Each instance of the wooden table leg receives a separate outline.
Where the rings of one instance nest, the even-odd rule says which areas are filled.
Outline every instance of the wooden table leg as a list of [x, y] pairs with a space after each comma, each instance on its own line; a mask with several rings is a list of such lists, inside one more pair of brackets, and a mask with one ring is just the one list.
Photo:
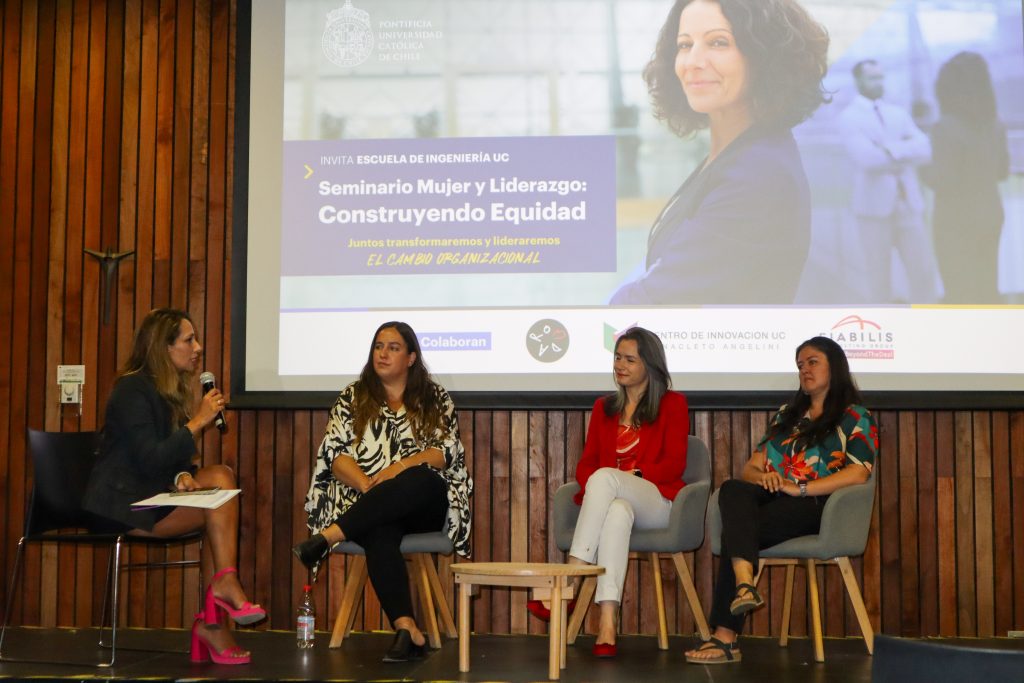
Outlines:
[[549, 680], [556, 680], [560, 679], [561, 635], [561, 625], [565, 608], [562, 598], [562, 591], [561, 580], [556, 579], [551, 594], [551, 612], [549, 626]]
[[469, 652], [470, 622], [469, 610], [472, 585], [467, 583], [459, 584], [458, 621], [459, 665], [459, 671], [463, 673], [470, 671]]
[[561, 610], [560, 629], [560, 669], [565, 669], [566, 667], [567, 630], [568, 612], [568, 602], [563, 600], [563, 609]]

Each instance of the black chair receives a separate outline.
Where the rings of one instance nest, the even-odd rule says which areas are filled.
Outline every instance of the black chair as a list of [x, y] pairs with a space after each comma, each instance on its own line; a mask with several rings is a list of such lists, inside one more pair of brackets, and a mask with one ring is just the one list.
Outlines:
[[[45, 543], [109, 544], [110, 549], [99, 646], [110, 649], [110, 660], [93, 665], [106, 668], [114, 665], [117, 652], [117, 630], [120, 575], [123, 570], [144, 567], [199, 566], [199, 560], [190, 560], [121, 564], [121, 549], [125, 544], [170, 545], [199, 540], [201, 553], [202, 535], [197, 532], [171, 538], [154, 538], [131, 536], [126, 533], [95, 533], [96, 517], [81, 508], [81, 504], [95, 459], [100, 436], [95, 432], [47, 432], [28, 429], [28, 442], [34, 473], [33, 486], [26, 514], [24, 535], [19, 541], [0, 636], [0, 661], [34, 661], [3, 656], [3, 644], [15, 595], [25, 545], [30, 542]], [[110, 643], [105, 642], [107, 597], [111, 594]], [[72, 664], [79, 665], [83, 663], [46, 659], [46, 663]]]

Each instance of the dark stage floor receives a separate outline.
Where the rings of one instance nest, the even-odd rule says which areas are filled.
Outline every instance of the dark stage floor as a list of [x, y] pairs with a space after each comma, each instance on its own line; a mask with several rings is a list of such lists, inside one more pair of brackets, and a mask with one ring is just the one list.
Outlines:
[[[385, 665], [380, 659], [392, 640], [391, 633], [355, 633], [337, 650], [327, 648], [328, 634], [318, 632], [316, 648], [302, 652], [295, 647], [293, 633], [280, 631], [240, 632], [238, 641], [254, 653], [252, 664], [239, 666], [193, 665], [187, 659], [188, 632], [177, 630], [149, 630], [133, 629], [120, 632], [120, 645], [180, 649], [180, 654], [119, 650], [117, 665], [112, 669], [100, 669], [85, 665], [62, 665], [0, 661], [0, 680], [117, 680], [176, 681], [180, 680], [369, 681], [496, 681], [523, 682], [547, 680], [547, 638], [542, 636], [473, 636], [471, 643], [471, 673], [459, 674], [457, 641], [449, 640], [422, 661]], [[681, 651], [695, 641], [671, 637], [669, 651], [658, 651], [654, 636], [621, 636], [619, 655], [615, 660], [595, 660], [589, 652], [594, 638], [581, 636], [576, 645], [569, 647], [562, 682], [641, 681], [648, 683], [695, 681], [730, 683], [734, 681], [823, 681], [849, 683], [871, 680], [872, 661], [860, 639], [826, 639], [826, 664], [814, 664], [811, 642], [795, 638], [787, 649], [779, 648], [774, 639], [743, 638], [743, 661], [734, 665], [700, 666], [686, 664]], [[96, 647], [97, 630], [16, 628], [9, 631], [3, 654], [44, 659], [64, 658], [84, 661], [109, 655]], [[1020, 642], [1004, 641], [949, 641], [989, 647], [1021, 647]]]

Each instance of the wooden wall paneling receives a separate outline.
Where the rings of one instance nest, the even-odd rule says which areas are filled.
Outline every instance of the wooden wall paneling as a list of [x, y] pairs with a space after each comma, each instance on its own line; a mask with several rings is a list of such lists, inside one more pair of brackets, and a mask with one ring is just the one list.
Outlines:
[[[85, 104], [84, 136], [72, 147], [84, 150], [81, 184], [82, 188], [81, 247], [99, 248], [101, 232], [104, 151], [105, 65], [107, 41], [107, 20], [105, 4], [93, 3], [82, 11], [88, 12], [87, 31], [79, 35], [80, 41], [85, 43]], [[94, 393], [98, 388], [100, 308], [99, 292], [100, 265], [91, 258], [82, 256], [82, 326], [80, 331], [81, 351], [77, 359], [68, 358], [66, 362], [80, 362], [86, 366], [87, 389]], [[75, 575], [70, 583], [73, 587], [95, 585], [93, 574], [94, 560], [92, 547], [78, 546], [75, 550]], [[69, 624], [90, 623], [92, 608], [91, 591], [70, 589], [75, 597], [75, 609], [69, 616]], [[93, 428], [97, 425], [95, 400], [83, 401], [80, 428]]]
[[[56, 17], [56, 9], [53, 3], [44, 3], [38, 6], [37, 25], [37, 53], [34, 86], [34, 104], [31, 173], [32, 180], [30, 213], [32, 217], [31, 273], [24, 285], [31, 288], [31, 303], [27, 321], [18, 321], [29, 333], [30, 345], [27, 365], [29, 378], [46, 377], [47, 348], [51, 339], [47, 335], [47, 321], [51, 313], [47, 308], [50, 217], [51, 153]], [[42, 429], [46, 423], [47, 389], [53, 384], [45, 381], [29, 381], [25, 389], [29, 397], [26, 425]], [[23, 430], [17, 428], [15, 435], [18, 443], [23, 447]], [[19, 515], [24, 506], [24, 499], [19, 499]], [[30, 196], [26, 193], [19, 196]]]
[[[550, 460], [547, 448], [548, 440], [548, 414], [543, 411], [530, 411], [526, 416], [525, 433], [519, 436], [525, 437], [526, 453], [527, 490], [518, 506], [525, 509], [527, 528], [522, 536], [526, 544], [524, 558], [530, 562], [547, 562], [549, 558], [547, 551], [550, 513], [548, 483], [548, 465]], [[525, 603], [526, 591], [518, 591], [524, 596], [523, 607], [523, 618], [527, 633], [545, 633], [546, 629], [535, 619], [525, 613]]]
[[115, 288], [116, 302], [114, 322], [118, 344], [115, 366], [119, 367], [128, 357], [131, 338], [137, 323], [141, 318], [136, 309], [148, 310], [139, 293], [140, 286], [149, 289], [142, 274], [143, 268], [149, 269], [146, 254], [142, 249], [137, 231], [139, 221], [140, 179], [140, 139], [142, 115], [142, 66], [143, 52], [142, 31], [143, 21], [141, 0], [125, 0], [123, 16], [123, 39], [121, 77], [120, 137], [117, 240], [113, 246], [119, 251], [135, 251], [134, 255], [121, 263]]
[[227, 30], [230, 3], [199, 0], [197, 4], [197, 52], [205, 57], [205, 65], [196, 67], [195, 95], [197, 124], [200, 128], [194, 137], [193, 148], [198, 150], [198, 169], [193, 176], [204, 184], [194, 192], [197, 202], [201, 199], [202, 219], [207, 227], [206, 250], [207, 257], [206, 288], [207, 308], [207, 328], [215, 326], [222, 331], [220, 346], [208, 358], [212, 365], [221, 369], [226, 387], [230, 375], [229, 350], [229, 312], [230, 223], [225, 212], [228, 154], [225, 131], [229, 124], [226, 109], [228, 82], [228, 41], [222, 39]]
[[[105, 110], [107, 95], [105, 73], [105, 62], [107, 47], [107, 20], [106, 3], [89, 2], [87, 32], [84, 36], [86, 60], [84, 64], [85, 106], [84, 137], [71, 139], [81, 141], [72, 145], [72, 149], [84, 149], [84, 158], [81, 165], [82, 209], [81, 219], [83, 227], [80, 246], [76, 241], [76, 251], [69, 253], [80, 255], [82, 266], [82, 325], [79, 334], [83, 344], [78, 358], [89, 373], [95, 375], [99, 367], [99, 334], [101, 322], [100, 297], [100, 264], [94, 259], [83, 254], [83, 247], [101, 249], [103, 193], [106, 180], [103, 176]], [[95, 400], [82, 402], [82, 424], [94, 429], [97, 424], [97, 405]], [[88, 386], [95, 392], [96, 382], [91, 382]]]
[[[258, 464], [257, 437], [257, 411], [229, 411], [229, 428], [225, 437], [226, 442], [221, 449], [222, 463], [233, 469], [241, 492], [239, 498], [239, 533], [238, 566], [239, 578], [250, 600], [266, 606], [270, 605], [271, 596], [263, 586], [258, 586], [256, 579], [256, 556], [259, 544], [258, 510], [261, 509], [256, 480]], [[204, 581], [209, 581], [210, 576], [204, 576]]]
[[892, 411], [880, 411], [875, 414], [879, 429], [878, 495], [880, 512], [879, 538], [881, 581], [882, 631], [888, 633], [899, 633], [901, 609], [900, 572], [900, 509], [899, 462], [900, 458], [898, 417]]
[[[314, 586], [314, 597], [318, 618], [321, 622], [320, 628], [329, 629], [333, 624], [334, 610], [340, 603], [341, 590], [344, 584], [343, 563], [334, 558], [327, 566], [322, 568], [319, 580], [324, 582], [324, 586]], [[298, 456], [305, 462], [304, 468], [306, 473], [304, 481], [297, 481], [296, 486], [301, 490], [300, 505], [305, 504], [305, 495], [308, 490], [318, 449], [325, 434], [329, 411], [323, 410], [310, 411], [308, 425], [309, 435], [305, 447], [305, 453]], [[295, 542], [308, 538], [309, 534], [304, 510], [300, 510], [297, 528], [300, 533]], [[312, 577], [300, 564], [295, 566], [299, 576], [305, 581], [309, 581]]]
[[[31, 343], [31, 325], [10, 322], [29, 320], [31, 308], [31, 251], [33, 243], [33, 207], [25, 201], [18, 202], [16, 197], [30, 195], [32, 189], [35, 118], [38, 18], [38, 8], [27, 2], [22, 9], [17, 82], [12, 84], [11, 93], [14, 97], [4, 97], [0, 88], [0, 97], [17, 105], [16, 146], [0, 156], [11, 158], [0, 163], [16, 160], [13, 177], [7, 177], [7, 171], [0, 171], [0, 186], [6, 187], [9, 182], [14, 195], [0, 201], [6, 207], [0, 210], [0, 230], [6, 231], [8, 226], [13, 227], [12, 249], [4, 251], [13, 256], [13, 268], [2, 267], [14, 286], [0, 285], [2, 301], [0, 316], [4, 321], [0, 330], [0, 358], [5, 358], [8, 351], [13, 362], [6, 366], [0, 379], [0, 405], [7, 407], [9, 412], [0, 411], [0, 444], [5, 444], [11, 483], [17, 483], [17, 491], [8, 502], [14, 509], [13, 520], [22, 526], [24, 522], [25, 489], [28, 483], [24, 431], [28, 413], [29, 365], [24, 360], [38, 353]], [[20, 536], [19, 527], [11, 538], [11, 548]], [[1, 559], [0, 566], [7, 566]], [[12, 200], [7, 210], [8, 199]]]
[[[45, 368], [54, 368], [62, 361], [64, 334], [65, 300], [63, 288], [67, 215], [68, 166], [67, 162], [71, 29], [71, 6], [68, 0], [57, 4], [55, 53], [53, 75], [52, 122], [52, 140], [49, 152], [51, 160], [51, 177], [49, 203], [49, 258], [47, 266], [47, 350]], [[46, 382], [46, 430], [58, 430], [62, 424], [59, 406], [58, 388], [56, 383]]]
[[[104, 98], [102, 132], [103, 139], [102, 164], [102, 197], [99, 250], [110, 248], [118, 252], [123, 251], [120, 246], [121, 170], [122, 139], [121, 120], [124, 100], [123, 83], [126, 26], [125, 21], [125, 4], [121, 2], [107, 4], [106, 13], [107, 29], [106, 52], [104, 60]], [[119, 284], [119, 278], [129, 276], [134, 269], [134, 258], [123, 260], [112, 285], [100, 279], [100, 296], [105, 297], [105, 287], [111, 286], [109, 322], [100, 326], [97, 364], [93, 386], [96, 399], [93, 404], [97, 424], [103, 423], [103, 411], [118, 368], [118, 358]]]
[[234, 108], [234, 51], [235, 31], [234, 2], [211, 2], [210, 106], [210, 138], [208, 159], [212, 181], [208, 201], [208, 221], [217, 235], [209, 249], [211, 254], [222, 253], [222, 258], [208, 274], [219, 293], [220, 323], [222, 331], [221, 365], [225, 378], [230, 377], [230, 318], [232, 251], [232, 198], [233, 168], [229, 161], [232, 157]]
[[[508, 411], [493, 411], [491, 429], [492, 434], [491, 457], [491, 561], [511, 561], [511, 531], [510, 527], [511, 477], [510, 426], [511, 416]], [[510, 633], [510, 590], [506, 588], [481, 588], [482, 599], [490, 599], [491, 613], [490, 627], [494, 633]]]
[[[524, 562], [529, 560], [529, 522], [530, 510], [528, 490], [529, 448], [528, 440], [529, 430], [528, 412], [524, 411], [511, 411], [509, 436], [510, 440], [510, 476], [509, 527], [510, 561], [515, 562]], [[527, 590], [509, 590], [509, 616], [511, 633], [527, 633], [527, 614], [526, 610]]]
[[[0, 53], [4, 61], [0, 65], [0, 245], [14, 245], [16, 232], [15, 219], [17, 211], [17, 157], [14, 151], [18, 149], [19, 64], [21, 56], [21, 3], [10, 2], [0, 8]], [[16, 422], [12, 418], [12, 364], [0, 361], [0, 492], [4, 497], [3, 509], [5, 522], [0, 528], [0, 541], [4, 541], [0, 553], [0, 566], [6, 569], [13, 564], [13, 550], [9, 561], [8, 550], [20, 536], [20, 508], [11, 494], [23, 490], [25, 485], [16, 463], [13, 449], [16, 439]], [[0, 359], [7, 360], [13, 352], [15, 298], [18, 287], [14, 265], [14, 249], [0, 249]], [[6, 605], [7, 590], [4, 586], [0, 591], [0, 604]]]
[[1009, 414], [1004, 411], [992, 413], [992, 429], [991, 433], [992, 463], [991, 473], [992, 487], [993, 561], [994, 620], [993, 627], [995, 635], [1002, 636], [1013, 628], [1013, 603], [1011, 599], [1014, 593], [1013, 574], [1012, 499], [1011, 484]]
[[[273, 414], [276, 423], [274, 431], [271, 498], [267, 501], [272, 510], [272, 535], [260, 537], [267, 540], [267, 547], [290, 549], [292, 542], [292, 519], [300, 508], [293, 496], [292, 462], [297, 455], [294, 451], [293, 413], [276, 410]], [[270, 553], [272, 559], [271, 574], [272, 585], [278, 589], [273, 591], [272, 613], [275, 617], [271, 624], [272, 628], [288, 628], [292, 626], [291, 613], [294, 608], [291, 591], [287, 587], [291, 586], [294, 556], [289, 552]]]
[[[253, 511], [256, 517], [256, 524], [254, 540], [272, 548], [275, 528], [273, 503], [275, 468], [275, 416], [273, 411], [262, 410], [257, 412], [255, 448], [252, 452], [254, 457], [255, 469], [255, 485], [253, 489], [256, 507]], [[274, 596], [273, 553], [257, 552], [255, 556], [254, 568], [255, 572], [253, 589], [256, 594], [268, 596], [267, 601], [272, 607], [275, 603]], [[286, 628], [291, 626], [290, 619], [284, 624], [283, 616], [272, 611], [268, 618], [270, 628]]]
[[159, 8], [157, 3], [137, 1], [140, 6], [139, 60], [138, 147], [135, 222], [135, 296], [134, 319], [131, 326], [134, 330], [149, 310], [166, 303], [154, 295], [154, 281], [155, 261], [158, 256], [154, 237], [156, 215], [155, 200], [156, 182], [157, 88], [159, 80], [158, 66]]
[[918, 541], [920, 530], [917, 504], [917, 434], [915, 428], [915, 413], [901, 412], [898, 416], [898, 479], [899, 515], [896, 521], [899, 526], [900, 605], [899, 619], [901, 626], [901, 635], [920, 631], [919, 588], [919, 572], [920, 558], [918, 554]]
[[[48, 311], [52, 311], [47, 337], [47, 368], [55, 368], [62, 360], [66, 345], [65, 326], [68, 318], [74, 317], [65, 286], [67, 271], [65, 267], [66, 246], [65, 242], [68, 226], [68, 130], [70, 113], [71, 41], [67, 40], [63, 45], [58, 44], [55, 79], [53, 155], [54, 181], [52, 185], [51, 218], [50, 270], [48, 284]], [[49, 626], [57, 624], [57, 593], [58, 573], [56, 549], [47, 544], [41, 551], [42, 565], [37, 588], [39, 592], [38, 619], [40, 624]], [[47, 428], [55, 429], [64, 424], [57, 402], [57, 385], [48, 383], [52, 389], [48, 394], [49, 416]], [[58, 16], [58, 33], [70, 36], [72, 21], [71, 6], [62, 2]]]
[[174, 3], [166, 3], [172, 16], [170, 41], [174, 46], [170, 54], [173, 60], [173, 74], [170, 83], [167, 105], [170, 109], [171, 133], [169, 156], [172, 174], [164, 177], [173, 179], [170, 191], [170, 225], [173, 266], [170, 275], [172, 304], [192, 311], [199, 320], [203, 320], [205, 310], [204, 293], [205, 283], [194, 279], [194, 270], [202, 261], [205, 254], [205, 229], [193, 234], [190, 208], [193, 111], [192, 107], [193, 63], [193, 34], [194, 8], [191, 0], [178, 0]]
[[1013, 618], [1014, 628], [1019, 629], [1024, 622], [1024, 456], [1024, 411], [1018, 411], [1011, 414], [1009, 440], [1011, 488], [1014, 497], [1011, 509], [1013, 558], [1012, 563], [1012, 583], [1014, 587], [1012, 600], [1014, 605]]
[[974, 464], [971, 459], [973, 453], [972, 414], [967, 411], [959, 411], [954, 414], [955, 474], [956, 511], [955, 522], [957, 533], [956, 550], [957, 574], [956, 600], [958, 616], [957, 634], [972, 636], [977, 635], [977, 606], [975, 596], [976, 581], [974, 556], [975, 550], [974, 517]]
[[957, 544], [955, 485], [956, 481], [954, 429], [953, 413], [944, 411], [936, 414], [937, 538], [938, 572], [938, 592], [935, 598], [938, 610], [940, 636], [955, 636], [957, 632], [956, 584], [957, 570], [956, 554]]
[[[460, 414], [461, 419], [471, 418], [473, 426], [471, 474], [474, 482], [474, 490], [472, 498], [472, 544], [470, 561], [491, 561], [492, 517], [492, 499], [491, 494], [495, 478], [491, 467], [492, 453], [492, 414], [488, 411], [476, 411]], [[491, 602], [489, 593], [485, 592], [476, 597], [471, 604], [473, 630], [480, 632], [491, 623]]]
[[575, 471], [568, 471], [566, 467], [568, 434], [567, 434], [566, 411], [552, 411], [547, 414], [545, 448], [547, 457], [546, 470], [546, 499], [549, 503], [545, 520], [547, 533], [541, 540], [545, 548], [544, 561], [561, 562], [568, 560], [568, 555], [557, 548], [554, 536], [553, 507], [550, 503], [559, 487], [574, 479]]
[[153, 28], [156, 32], [155, 140], [152, 152], [154, 157], [153, 230], [154, 237], [153, 290], [153, 307], [166, 306], [183, 308], [187, 305], [183, 284], [176, 287], [173, 274], [176, 261], [175, 241], [176, 229], [174, 211], [173, 194], [177, 180], [174, 176], [175, 70], [175, 46], [176, 8], [173, 2], [159, 3], [157, 16]]
[[[289, 521], [289, 527], [284, 537], [277, 544], [285, 544], [289, 549], [297, 543], [308, 538], [309, 534], [306, 524], [306, 516], [303, 509], [312, 471], [311, 466], [314, 451], [311, 442], [311, 411], [295, 411], [293, 416], [291, 457], [287, 460], [291, 468], [291, 507], [290, 514], [285, 514], [284, 518]], [[290, 590], [284, 591], [287, 597], [287, 605], [285, 612], [291, 618], [291, 612], [301, 601], [303, 594], [303, 587], [309, 580], [304, 566], [289, 551], [286, 556], [290, 564], [288, 573]], [[320, 628], [326, 628], [328, 613], [324, 601], [327, 591], [314, 591], [314, 604], [321, 621]], [[285, 585], [283, 581], [276, 584], [280, 586]]]
[[968, 456], [973, 459], [973, 493], [974, 503], [973, 518], [975, 541], [975, 579], [974, 594], [976, 599], [977, 633], [978, 637], [991, 637], [994, 633], [994, 570], [993, 563], [994, 551], [992, 493], [992, 461], [991, 412], [975, 412], [972, 416], [972, 454]]
[[934, 413], [921, 411], [915, 413], [917, 436], [916, 444], [917, 466], [917, 493], [918, 529], [917, 542], [918, 554], [917, 581], [919, 593], [919, 633], [937, 634], [939, 630], [937, 602], [938, 588], [938, 566], [936, 505], [937, 495], [935, 426]]

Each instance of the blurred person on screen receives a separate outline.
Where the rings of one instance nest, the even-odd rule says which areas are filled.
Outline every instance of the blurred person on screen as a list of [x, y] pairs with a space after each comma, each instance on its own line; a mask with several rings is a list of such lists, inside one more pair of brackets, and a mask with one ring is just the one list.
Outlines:
[[860, 289], [867, 303], [881, 304], [896, 301], [892, 283], [892, 250], [897, 250], [907, 274], [910, 301], [914, 303], [933, 303], [938, 299], [937, 268], [933, 246], [924, 221], [924, 202], [917, 176], [917, 166], [927, 163], [931, 154], [928, 138], [917, 126], [907, 111], [882, 99], [885, 93], [885, 72], [876, 60], [868, 59], [855, 64], [852, 71], [858, 94], [839, 116], [839, 131], [854, 167], [851, 208], [857, 224], [858, 238], [863, 247]]
[[818, 533], [825, 504], [831, 492], [867, 481], [878, 457], [878, 429], [873, 416], [863, 405], [843, 349], [833, 339], [818, 336], [801, 343], [795, 353], [799, 386], [789, 402], [778, 410], [739, 476], [722, 482], [718, 502], [721, 518], [721, 555], [710, 614], [711, 638], [685, 653], [686, 661], [697, 664], [726, 664], [741, 661], [738, 639], [747, 614], [765, 604], [754, 583], [754, 569], [759, 563], [759, 551], [795, 537]]
[[995, 94], [987, 63], [981, 55], [973, 52], [960, 52], [941, 66], [935, 85], [935, 93], [942, 115], [931, 131], [932, 160], [922, 171], [922, 177], [934, 191], [933, 229], [939, 265], [945, 290], [945, 303], [956, 304], [999, 303], [1000, 299], [997, 282], [999, 239], [1004, 220], [1004, 209], [998, 186], [1009, 175], [1009, 153], [1005, 126], [998, 120]]
[[644, 72], [655, 116], [684, 138], [706, 127], [710, 134], [710, 152], [666, 204], [651, 229], [643, 271], [612, 294], [610, 303], [623, 305], [680, 304], [780, 304], [793, 302], [809, 249], [811, 230], [810, 192], [802, 160], [791, 130], [828, 100], [821, 83], [827, 69], [828, 33], [794, 0], [677, 0], [663, 23], [653, 56]]
[[399, 546], [404, 535], [445, 530], [459, 555], [469, 556], [471, 524], [469, 498], [473, 486], [466, 467], [455, 408], [449, 394], [432, 379], [423, 360], [417, 336], [407, 323], [394, 321], [385, 323], [376, 330], [360, 378], [342, 390], [329, 414], [325, 436], [319, 448], [305, 504], [308, 526], [313, 535], [292, 549], [303, 564], [315, 571], [334, 545], [348, 539], [364, 547], [369, 578], [385, 612], [396, 631], [395, 639], [384, 657], [384, 662], [400, 662], [423, 657], [427, 650], [425, 637], [414, 620], [407, 567]]
[[248, 601], [238, 577], [239, 498], [234, 498], [215, 509], [180, 506], [134, 508], [132, 503], [169, 490], [190, 491], [200, 488], [236, 489], [236, 479], [232, 469], [222, 463], [199, 467], [196, 441], [214, 422], [225, 406], [224, 395], [215, 387], [199, 397], [197, 377], [203, 350], [190, 316], [184, 311], [166, 308], [148, 312], [133, 335], [132, 348], [107, 401], [98, 458], [90, 475], [83, 507], [96, 515], [95, 531], [164, 538], [202, 531], [201, 574], [212, 579], [207, 587], [203, 605], [192, 626], [192, 662], [203, 662], [212, 657], [217, 664], [249, 664], [251, 654], [237, 645], [223, 622], [226, 615], [241, 624], [251, 624], [266, 618], [265, 609]]
[[[613, 369], [616, 392], [595, 400], [584, 446], [575, 474], [581, 489], [574, 501], [581, 506], [568, 557], [568, 564], [599, 564], [606, 572], [598, 577], [594, 600], [600, 607], [600, 619], [593, 654], [604, 659], [616, 656], [616, 618], [620, 606], [629, 555], [631, 529], [667, 528], [674, 498], [684, 485], [689, 428], [688, 405], [684, 395], [672, 390], [663, 344], [657, 335], [643, 328], [633, 327], [620, 334], [615, 345]], [[533, 599], [526, 606], [537, 617], [550, 620], [549, 606]]]

